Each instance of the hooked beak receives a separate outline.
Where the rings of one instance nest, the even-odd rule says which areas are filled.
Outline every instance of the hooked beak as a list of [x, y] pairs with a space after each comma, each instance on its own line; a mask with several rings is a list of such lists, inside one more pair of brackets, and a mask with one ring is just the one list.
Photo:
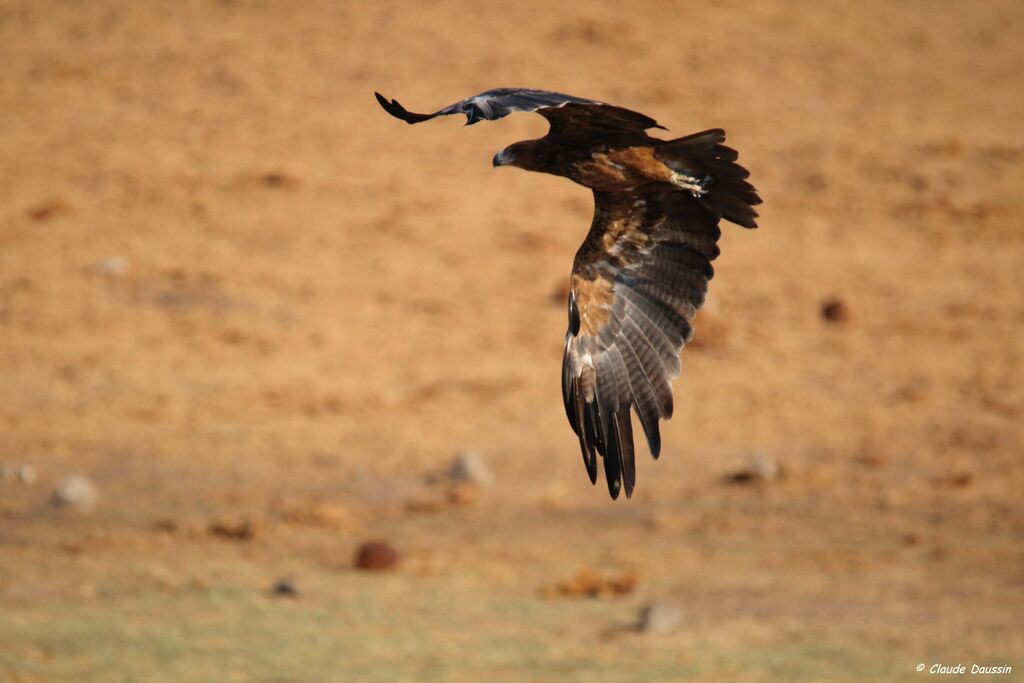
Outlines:
[[501, 166], [513, 164], [514, 157], [506, 152], [508, 150], [502, 150], [493, 156], [492, 164], [494, 168]]

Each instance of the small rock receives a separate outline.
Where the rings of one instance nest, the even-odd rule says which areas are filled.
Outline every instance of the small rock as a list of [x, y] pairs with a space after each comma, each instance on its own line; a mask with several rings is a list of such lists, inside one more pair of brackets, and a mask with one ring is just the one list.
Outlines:
[[902, 545], [910, 547], [919, 545], [921, 542], [921, 537], [917, 533], [911, 532], [905, 532], [900, 537], [900, 541]]
[[254, 539], [258, 533], [258, 528], [256, 524], [248, 519], [242, 519], [238, 520], [216, 520], [210, 523], [208, 527], [208, 532], [212, 535], [231, 540], [240, 541], [249, 541]]
[[169, 534], [175, 534], [179, 529], [179, 525], [175, 520], [168, 518], [162, 518], [153, 522], [150, 528], [154, 531], [157, 532]]
[[804, 175], [803, 180], [804, 183], [807, 188], [813, 191], [818, 191], [823, 190], [827, 187], [828, 183], [826, 176], [822, 173], [815, 171], [813, 171]]
[[50, 499], [51, 505], [57, 508], [70, 508], [81, 511], [88, 511], [95, 507], [98, 500], [98, 492], [94, 484], [84, 476], [78, 475], [72, 475], [62, 480], [53, 493]]
[[879, 469], [886, 466], [887, 462], [885, 457], [874, 453], [868, 453], [855, 457], [853, 461], [862, 466], [874, 469]]
[[835, 297], [831, 297], [822, 302], [820, 312], [823, 319], [830, 323], [840, 323], [847, 322], [850, 317], [849, 311], [847, 306], [842, 300]]
[[45, 221], [62, 214], [68, 213], [70, 209], [69, 205], [62, 199], [47, 199], [37, 204], [28, 210], [28, 214], [31, 219], [38, 221]]
[[37, 474], [35, 469], [30, 465], [21, 465], [15, 468], [15, 476], [20, 483], [27, 485], [33, 485], [37, 480]]
[[558, 595], [567, 596], [585, 596], [597, 598], [626, 595], [633, 592], [637, 584], [637, 575], [632, 572], [624, 572], [616, 576], [603, 576], [598, 571], [588, 568], [583, 568], [572, 578], [558, 583], [552, 588], [543, 589], [541, 594], [550, 597]]
[[939, 485], [954, 488], [962, 488], [970, 486], [973, 481], [973, 476], [971, 472], [967, 471], [953, 471], [934, 478], [934, 482]]
[[30, 465], [22, 465], [0, 464], [0, 481], [16, 480], [20, 483], [28, 485], [34, 484], [37, 480], [37, 474], [35, 469]]
[[112, 256], [100, 260], [90, 265], [89, 270], [93, 273], [101, 275], [116, 276], [124, 274], [127, 269], [127, 262], [124, 258], [117, 256]]
[[781, 473], [781, 468], [773, 459], [764, 454], [759, 453], [751, 456], [748, 465], [748, 469], [758, 477], [762, 479], [768, 480], [777, 478]]
[[757, 453], [750, 456], [745, 467], [726, 476], [727, 483], [736, 484], [743, 484], [776, 479], [782, 475], [782, 469], [773, 459], [764, 454]]
[[391, 545], [384, 541], [368, 541], [360, 545], [356, 552], [355, 563], [357, 568], [366, 571], [379, 571], [392, 570], [397, 566], [399, 559], [399, 554]]
[[292, 176], [283, 172], [274, 170], [264, 173], [260, 179], [264, 186], [271, 188], [284, 188], [291, 187], [297, 184], [297, 180]]
[[287, 578], [280, 578], [274, 584], [272, 590], [273, 595], [283, 597], [297, 598], [299, 594], [298, 588], [294, 580]]
[[669, 602], [661, 601], [655, 601], [644, 607], [641, 611], [636, 627], [638, 631], [646, 633], [668, 633], [674, 630], [682, 620], [683, 612], [679, 606]]
[[481, 454], [473, 451], [467, 451], [456, 458], [445, 472], [447, 478], [457, 482], [478, 485], [488, 485], [493, 483], [494, 477]]

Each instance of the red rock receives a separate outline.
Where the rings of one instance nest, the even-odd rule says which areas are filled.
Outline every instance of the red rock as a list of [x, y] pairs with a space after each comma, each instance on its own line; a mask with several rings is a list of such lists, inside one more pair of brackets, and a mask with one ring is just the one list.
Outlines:
[[399, 560], [399, 554], [391, 545], [383, 541], [369, 541], [360, 545], [355, 555], [355, 564], [358, 569], [366, 571], [383, 571], [395, 569]]

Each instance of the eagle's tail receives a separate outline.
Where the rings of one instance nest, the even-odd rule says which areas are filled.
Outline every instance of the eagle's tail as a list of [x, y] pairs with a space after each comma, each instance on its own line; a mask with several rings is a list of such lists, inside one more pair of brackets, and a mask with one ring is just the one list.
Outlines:
[[713, 129], [673, 140], [663, 142], [654, 149], [656, 157], [674, 170], [698, 178], [709, 177], [707, 191], [701, 198], [701, 202], [720, 217], [747, 228], [756, 228], [757, 213], [752, 207], [762, 202], [754, 187], [745, 179], [750, 175], [748, 171], [737, 163], [738, 153], [733, 149], [724, 145], [725, 133], [722, 129]]

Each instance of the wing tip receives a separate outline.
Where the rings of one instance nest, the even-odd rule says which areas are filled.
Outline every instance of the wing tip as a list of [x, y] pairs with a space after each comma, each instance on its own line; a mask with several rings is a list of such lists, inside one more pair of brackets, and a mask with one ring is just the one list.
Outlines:
[[[641, 418], [641, 425], [643, 429], [652, 460], [658, 460], [661, 452], [661, 445], [660, 429], [658, 423], [659, 418], [655, 416], [653, 425], [650, 426]], [[638, 407], [638, 416], [640, 415]]]
[[404, 121], [409, 124], [413, 124], [431, 119], [435, 115], [419, 114], [410, 112], [403, 107], [397, 100], [393, 99], [389, 100], [375, 90], [374, 94], [378, 102], [385, 111], [394, 117]]
[[580, 434], [580, 445], [582, 452], [585, 468], [592, 485], [596, 485], [598, 477], [597, 462], [598, 455], [595, 448], [587, 442], [585, 435]]
[[628, 406], [624, 409], [615, 414], [615, 419], [617, 423], [620, 442], [620, 455], [623, 483], [626, 498], [630, 499], [635, 488], [636, 480], [635, 447], [632, 426], [630, 407]]
[[[620, 491], [620, 480], [616, 479], [608, 478], [606, 476], [608, 483], [608, 487], [610, 496], [613, 501], [618, 499]], [[627, 494], [627, 499], [629, 496]]]
[[752, 211], [752, 215], [748, 217], [735, 216], [731, 217], [726, 216], [726, 218], [735, 224], [748, 229], [757, 229], [758, 225], [755, 219], [758, 214]]

